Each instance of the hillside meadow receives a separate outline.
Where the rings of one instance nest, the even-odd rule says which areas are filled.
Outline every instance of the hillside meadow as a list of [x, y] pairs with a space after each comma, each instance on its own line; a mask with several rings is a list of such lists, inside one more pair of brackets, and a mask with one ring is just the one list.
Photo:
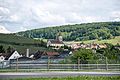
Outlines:
[[120, 36], [118, 36], [113, 39], [100, 40], [97, 39], [93, 40], [80, 41], [66, 41], [64, 42], [69, 44], [70, 43], [86, 43], [84, 44], [90, 43], [94, 43], [92, 42], [100, 44], [107, 43], [109, 43], [115, 45], [119, 43], [120, 45]]

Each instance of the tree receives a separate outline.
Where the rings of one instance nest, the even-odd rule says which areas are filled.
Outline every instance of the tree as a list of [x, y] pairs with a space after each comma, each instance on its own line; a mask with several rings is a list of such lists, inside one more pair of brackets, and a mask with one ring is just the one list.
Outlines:
[[80, 49], [76, 51], [75, 51], [71, 57], [71, 58], [73, 62], [73, 63], [77, 63], [78, 58], [79, 58], [81, 63], [88, 63], [88, 60], [92, 60], [94, 56], [93, 52], [91, 51], [93, 50], [85, 49]]
[[43, 40], [42, 38], [41, 40], [41, 46], [46, 47], [47, 45], [48, 44], [44, 41]]
[[91, 40], [96, 39], [98, 39], [98, 37], [97, 33], [91, 33], [89, 36], [90, 41]]
[[109, 39], [114, 37], [115, 36], [120, 36], [120, 22], [102, 22], [98, 23], [89, 23], [83, 24], [67, 25], [55, 27], [44, 28], [32, 30], [27, 31], [23, 32], [16, 33], [22, 36], [33, 38], [38, 38], [51, 39], [55, 39], [57, 33], [61, 32], [62, 35], [64, 40], [69, 41], [77, 40], [75, 41], [83, 40], [96, 39], [100, 39], [101, 36], [101, 39]]
[[7, 53], [12, 53], [14, 49], [10, 46], [8, 46], [7, 51]]
[[5, 50], [3, 46], [1, 44], [0, 46], [0, 53], [5, 53]]
[[99, 49], [95, 52], [98, 52], [95, 54], [101, 54], [103, 57], [104, 60], [105, 58], [106, 57], [111, 60], [120, 60], [120, 56], [119, 58], [120, 54], [119, 55], [120, 51], [120, 50], [115, 48], [116, 47], [111, 44], [106, 44], [107, 46], [108, 47], [104, 49], [103, 47], [103, 49]]

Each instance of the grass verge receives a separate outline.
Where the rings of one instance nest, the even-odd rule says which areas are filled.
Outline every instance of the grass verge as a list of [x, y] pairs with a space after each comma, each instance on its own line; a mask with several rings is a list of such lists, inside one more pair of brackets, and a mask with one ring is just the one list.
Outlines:
[[9, 80], [120, 80], [120, 76], [108, 76], [110, 77], [102, 76], [80, 76], [76, 77], [64, 77], [60, 78], [60, 77], [46, 78], [28, 78], [14, 79], [6, 79]]

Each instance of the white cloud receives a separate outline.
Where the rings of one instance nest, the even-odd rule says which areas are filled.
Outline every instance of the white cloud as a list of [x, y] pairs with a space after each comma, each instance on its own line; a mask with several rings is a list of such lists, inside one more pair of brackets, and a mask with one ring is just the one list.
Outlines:
[[18, 22], [19, 17], [17, 15], [14, 15], [10, 16], [10, 18], [11, 20], [16, 22], [17, 20]]
[[9, 14], [10, 13], [9, 9], [4, 7], [0, 7], [0, 16]]
[[115, 18], [114, 21], [120, 21], [120, 18]]
[[99, 16], [82, 16], [76, 13], [69, 13], [71, 14], [66, 16], [68, 20], [66, 20], [72, 23], [86, 23], [95, 22], [102, 21], [104, 19]]
[[112, 17], [119, 17], [120, 19], [120, 11], [113, 11], [112, 13]]
[[27, 30], [28, 29], [24, 27], [20, 27], [20, 30], [23, 31]]
[[10, 13], [9, 9], [4, 7], [0, 7], [0, 21], [2, 21], [8, 19]]
[[0, 25], [0, 33], [12, 33], [5, 28], [5, 27]]
[[[120, 17], [120, 9], [119, 4], [120, 6], [120, 1], [118, 0], [80, 0], [19, 0], [21, 1], [15, 0], [0, 0], [0, 25], [2, 25], [9, 29], [11, 31], [15, 31], [13, 32], [24, 30], [36, 28], [39, 28], [45, 26], [59, 25], [68, 24], [93, 22], [108, 21], [119, 21]], [[25, 26], [26, 27], [21, 27], [21, 26]]]
[[115, 11], [111, 12], [111, 18], [115, 21], [120, 21], [120, 11]]
[[39, 9], [40, 8], [35, 8], [37, 9], [32, 9], [33, 11], [32, 10], [33, 14], [34, 15], [36, 15], [32, 17], [40, 23], [49, 24], [64, 24], [65, 22], [65, 21], [64, 17], [60, 16], [61, 15], [56, 15], [52, 14], [48, 11]]

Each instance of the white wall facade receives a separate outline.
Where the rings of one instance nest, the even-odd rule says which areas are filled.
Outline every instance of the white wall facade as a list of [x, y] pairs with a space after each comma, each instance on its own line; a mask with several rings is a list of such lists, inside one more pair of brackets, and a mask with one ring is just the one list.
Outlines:
[[16, 50], [9, 58], [8, 60], [12, 59], [16, 59], [20, 57], [22, 57]]

